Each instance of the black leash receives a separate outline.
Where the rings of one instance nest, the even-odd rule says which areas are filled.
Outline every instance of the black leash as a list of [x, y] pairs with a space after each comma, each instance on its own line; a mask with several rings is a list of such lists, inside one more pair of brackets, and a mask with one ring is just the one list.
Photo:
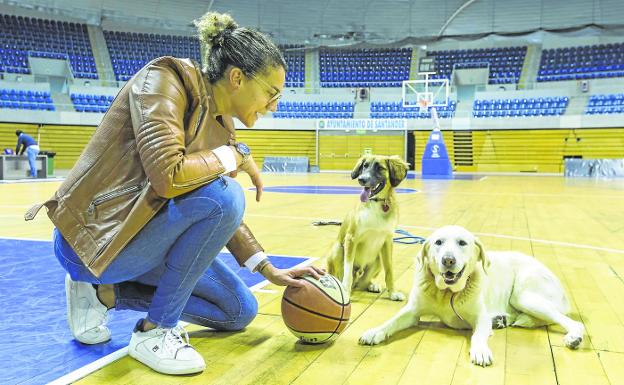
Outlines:
[[[414, 235], [404, 230], [396, 229], [394, 232], [402, 236], [393, 238], [393, 242], [404, 244], [423, 244], [426, 239], [422, 237]], [[311, 224], [315, 226], [319, 226], [334, 225], [339, 226], [343, 223], [340, 221], [315, 221]]]

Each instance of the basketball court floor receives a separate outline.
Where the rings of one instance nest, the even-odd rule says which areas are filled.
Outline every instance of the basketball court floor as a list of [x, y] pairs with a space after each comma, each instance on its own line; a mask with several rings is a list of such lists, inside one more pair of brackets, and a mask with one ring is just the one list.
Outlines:
[[[0, 259], [4, 268], [0, 274], [0, 299], [4, 310], [0, 313], [2, 384], [66, 383], [75, 380], [80, 384], [326, 384], [490, 384], [624, 384], [624, 180], [567, 179], [560, 176], [514, 175], [460, 175], [454, 180], [409, 179], [401, 183], [399, 228], [417, 236], [428, 236], [433, 229], [448, 224], [460, 224], [478, 235], [488, 250], [517, 250], [535, 256], [557, 274], [570, 296], [573, 306], [572, 318], [584, 323], [588, 333], [579, 350], [573, 352], [564, 346], [560, 327], [495, 330], [489, 342], [494, 355], [494, 366], [483, 368], [472, 365], [468, 355], [470, 332], [448, 329], [432, 317], [424, 319], [420, 326], [401, 332], [382, 345], [371, 347], [356, 344], [363, 330], [376, 326], [398, 311], [402, 303], [389, 301], [384, 295], [356, 291], [353, 295], [351, 323], [335, 343], [324, 345], [298, 344], [279, 318], [282, 288], [261, 283], [261, 277], [245, 277], [261, 304], [258, 316], [245, 331], [222, 333], [187, 325], [193, 344], [204, 357], [208, 368], [200, 375], [176, 377], [160, 375], [123, 354], [134, 322], [142, 313], [114, 312], [111, 320], [113, 340], [102, 346], [86, 347], [73, 341], [66, 327], [62, 270], [54, 258], [50, 247], [51, 224], [42, 212], [34, 222], [23, 222], [23, 213], [34, 203], [51, 197], [60, 182], [0, 183]], [[339, 229], [335, 226], [312, 226], [312, 221], [339, 220], [358, 200], [359, 189], [346, 172], [296, 175], [264, 174], [265, 186], [278, 189], [265, 192], [260, 203], [254, 202], [253, 191], [248, 191], [245, 220], [268, 252], [285, 267], [308, 262], [323, 266], [325, 254]], [[407, 294], [411, 287], [414, 263], [420, 244], [396, 244], [394, 251], [394, 268], [400, 290]], [[251, 186], [244, 174], [237, 179], [247, 188]]]

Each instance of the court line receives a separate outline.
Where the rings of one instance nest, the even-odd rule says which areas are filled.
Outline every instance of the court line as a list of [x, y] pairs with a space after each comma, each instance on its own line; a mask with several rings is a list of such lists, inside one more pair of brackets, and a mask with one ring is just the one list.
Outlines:
[[[128, 346], [127, 346], [114, 352], [63, 376], [49, 383], [49, 385], [63, 385], [73, 383], [108, 365], [115, 361], [124, 357], [128, 354]], [[306, 258], [308, 259], [292, 267], [304, 267], [319, 259], [315, 257], [309, 257], [286, 255], [279, 255], [271, 254], [271, 256], [275, 256], [291, 258]], [[253, 292], [270, 292], [261, 288], [270, 283], [267, 279], [249, 288]], [[180, 321], [181, 326], [185, 326], [189, 324], [188, 322]]]
[[[533, 238], [491, 233], [485, 233], [475, 232], [472, 234], [484, 236], [507, 239], [528, 241], [538, 243], [547, 244], [593, 250], [602, 251], [620, 254], [624, 254], [624, 249], [616, 249], [597, 246], [558, 241], [548, 240]], [[266, 215], [262, 214], [246, 214], [246, 215], [255, 217], [289, 219], [295, 220], [318, 221], [319, 218], [292, 216]], [[434, 231], [438, 228], [420, 226], [406, 225], [398, 224], [399, 227], [419, 229]], [[332, 220], [341, 221], [335, 219], [327, 219]]]
[[81, 379], [111, 363], [124, 357], [128, 354], [128, 348], [127, 346], [88, 364], [55, 380], [47, 384], [50, 385], [63, 385], [75, 382]]

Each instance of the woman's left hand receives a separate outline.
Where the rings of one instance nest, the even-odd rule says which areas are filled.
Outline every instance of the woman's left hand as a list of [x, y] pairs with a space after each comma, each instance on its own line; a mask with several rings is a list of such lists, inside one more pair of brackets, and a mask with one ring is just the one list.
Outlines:
[[288, 286], [301, 287], [304, 285], [298, 280], [294, 278], [308, 274], [312, 276], [316, 279], [320, 279], [320, 276], [326, 274], [325, 270], [314, 266], [310, 266], [287, 269], [280, 269], [275, 267], [269, 263], [261, 270], [261, 274], [272, 283], [281, 286]]

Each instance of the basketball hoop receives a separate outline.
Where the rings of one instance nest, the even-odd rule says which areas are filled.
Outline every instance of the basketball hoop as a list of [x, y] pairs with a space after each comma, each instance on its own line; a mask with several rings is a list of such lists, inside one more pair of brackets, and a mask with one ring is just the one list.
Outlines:
[[418, 100], [419, 112], [427, 112], [430, 105], [430, 101], [428, 99], [424, 98]]

